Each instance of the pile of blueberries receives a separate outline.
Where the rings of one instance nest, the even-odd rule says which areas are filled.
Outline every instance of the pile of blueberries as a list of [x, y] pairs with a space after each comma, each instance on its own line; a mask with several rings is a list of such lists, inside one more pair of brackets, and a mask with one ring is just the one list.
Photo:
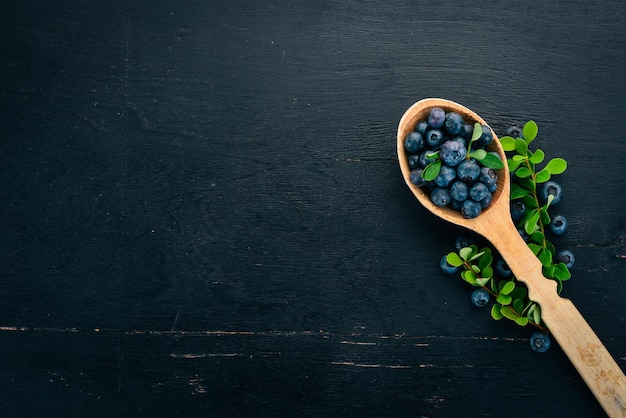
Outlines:
[[[497, 190], [497, 174], [495, 170], [484, 166], [468, 155], [468, 145], [473, 135], [474, 125], [466, 122], [461, 115], [455, 112], [446, 112], [440, 108], [432, 108], [429, 113], [427, 120], [418, 122], [413, 130], [405, 137], [404, 148], [407, 152], [411, 183], [420, 187], [429, 195], [432, 202], [438, 206], [446, 206], [461, 212], [467, 218], [475, 218], [492, 202], [492, 194]], [[483, 149], [493, 141], [493, 133], [488, 126], [482, 124], [482, 135], [471, 144], [471, 151]], [[442, 162], [439, 173], [434, 180], [427, 181], [423, 175], [425, 168], [438, 159]]]

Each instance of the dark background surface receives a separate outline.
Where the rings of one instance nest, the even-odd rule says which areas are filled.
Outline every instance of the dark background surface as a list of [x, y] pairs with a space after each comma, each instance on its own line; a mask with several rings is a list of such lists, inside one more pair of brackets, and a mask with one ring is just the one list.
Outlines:
[[568, 159], [569, 170], [558, 178], [566, 192], [558, 210], [569, 219], [570, 231], [554, 243], [575, 253], [577, 261], [565, 290], [623, 369], [626, 363], [625, 291], [626, 243], [625, 180], [626, 38], [624, 1], [469, 2], [367, 1], [7, 1], [0, 6], [0, 191], [0, 407], [2, 416], [381, 416], [451, 417], [530, 416], [592, 417], [604, 414], [558, 345], [542, 355], [527, 347], [532, 330], [493, 320], [469, 303], [469, 286], [439, 271], [438, 262], [461, 231], [436, 220], [417, 204], [402, 179], [395, 155], [395, 128], [405, 109], [423, 97], [442, 97], [463, 103], [484, 117], [500, 135], [511, 124], [533, 119], [540, 125], [537, 143], [549, 156]]

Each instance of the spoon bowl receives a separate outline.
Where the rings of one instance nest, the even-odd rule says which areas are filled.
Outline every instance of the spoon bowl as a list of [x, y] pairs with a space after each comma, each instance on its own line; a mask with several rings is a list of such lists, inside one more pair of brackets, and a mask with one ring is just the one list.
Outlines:
[[[488, 234], [491, 228], [484, 229], [489, 225], [494, 211], [509, 217], [510, 178], [508, 166], [496, 171], [498, 175], [497, 182], [498, 186], [496, 191], [493, 195], [491, 204], [476, 218], [466, 218], [460, 212], [447, 207], [441, 207], [432, 203], [428, 194], [422, 188], [411, 183], [410, 178], [410, 169], [408, 163], [408, 155], [404, 147], [404, 140], [409, 133], [414, 130], [417, 123], [427, 119], [430, 110], [437, 107], [443, 109], [446, 113], [455, 112], [461, 115], [466, 122], [471, 124], [478, 123], [489, 126], [486, 121], [473, 111], [458, 103], [448, 100], [436, 98], [428, 98], [419, 101], [410, 107], [404, 114], [399, 123], [397, 134], [397, 150], [400, 167], [405, 181], [411, 191], [424, 207], [437, 216], [451, 223], [474, 230], [482, 235]], [[487, 146], [486, 151], [495, 151], [499, 154], [502, 161], [506, 163], [506, 156], [498, 138], [492, 128], [494, 140]]]
[[424, 207], [438, 217], [454, 224], [476, 232], [490, 241], [504, 259], [516, 278], [527, 285], [529, 298], [540, 305], [542, 318], [548, 328], [606, 412], [611, 417], [626, 417], [626, 377], [606, 348], [571, 301], [560, 297], [557, 293], [555, 281], [547, 279], [543, 276], [543, 266], [519, 234], [510, 216], [510, 177], [504, 151], [496, 134], [486, 150], [498, 152], [506, 166], [498, 171], [497, 190], [493, 195], [491, 204], [475, 218], [467, 219], [459, 212], [447, 207], [440, 207], [433, 204], [428, 194], [419, 187], [411, 183], [407, 154], [404, 148], [404, 140], [420, 121], [426, 120], [431, 109], [437, 106], [447, 112], [453, 111], [459, 113], [467, 123], [488, 125], [478, 114], [459, 104], [448, 100], [436, 98], [428, 98], [417, 102], [407, 110], [400, 120], [397, 133], [397, 151], [402, 175], [410, 190]]

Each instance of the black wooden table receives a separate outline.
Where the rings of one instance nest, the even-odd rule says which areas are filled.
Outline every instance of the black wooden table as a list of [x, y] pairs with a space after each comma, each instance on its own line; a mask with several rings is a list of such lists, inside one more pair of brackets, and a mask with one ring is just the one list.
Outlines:
[[554, 243], [575, 253], [577, 260], [563, 294], [573, 300], [623, 369], [626, 363], [625, 289], [626, 243], [625, 183], [626, 5], [623, 1], [469, 2], [292, 1], [41, 1], [3, 2], [0, 8], [0, 144], [0, 416], [414, 416], [418, 417], [533, 416], [594, 417], [604, 413], [557, 344], [543, 355], [529, 350], [530, 329], [494, 320], [468, 302], [471, 288], [456, 277], [445, 276], [437, 265], [461, 231], [434, 218], [415, 201], [400, 175], [395, 148], [396, 126], [405, 109], [423, 97], [442, 97], [462, 103], [482, 115], [501, 136], [509, 125], [533, 119], [540, 125], [537, 143], [550, 157], [565, 157], [570, 168], [558, 178], [565, 191], [559, 210], [570, 222], [569, 231]]

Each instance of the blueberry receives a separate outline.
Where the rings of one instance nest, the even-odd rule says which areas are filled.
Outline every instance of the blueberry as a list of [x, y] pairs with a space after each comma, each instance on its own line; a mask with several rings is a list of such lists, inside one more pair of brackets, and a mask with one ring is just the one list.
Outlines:
[[457, 167], [457, 176], [461, 179], [466, 182], [472, 182], [477, 179], [480, 174], [480, 166], [475, 160], [471, 159], [469, 160], [465, 160], [460, 163]]
[[498, 274], [503, 278], [507, 278], [511, 276], [512, 276], [512, 272], [508, 266], [503, 258], [499, 258], [496, 262], [495, 269]]
[[464, 122], [463, 117], [459, 114], [455, 112], [450, 112], [445, 115], [444, 124], [444, 128], [449, 135], [454, 136], [461, 134], [463, 132]]
[[488, 145], [493, 141], [493, 135], [491, 129], [486, 125], [482, 125], [482, 132], [483, 130], [481, 137], [476, 141], [476, 145], [480, 148], [484, 148]]
[[489, 301], [490, 297], [489, 293], [485, 290], [481, 288], [473, 291], [471, 295], [471, 300], [473, 305], [479, 307], [484, 307]]
[[479, 203], [469, 199], [465, 201], [464, 201], [461, 207], [461, 213], [467, 218], [475, 218], [480, 215], [481, 211], [481, 207]]
[[529, 242], [530, 238], [530, 236], [528, 235], [523, 227], [521, 227], [517, 229], [518, 233], [522, 239], [526, 242]]
[[422, 167], [426, 167], [429, 164], [437, 159], [436, 155], [429, 157], [429, 155], [434, 154], [434, 151], [428, 150], [426, 150], [420, 154], [419, 159], [419, 163]]
[[456, 170], [453, 168], [445, 165], [441, 165], [440, 171], [438, 175], [434, 180], [435, 184], [440, 187], [448, 187], [451, 182], [456, 178]]
[[471, 138], [473, 134], [473, 125], [469, 124], [464, 124], [463, 129], [463, 130], [460, 135], [466, 140], [472, 139]]
[[470, 246], [475, 244], [475, 240], [469, 237], [462, 235], [458, 237], [457, 237], [455, 241], [455, 247], [457, 251], [459, 251], [463, 248], [470, 247]]
[[427, 122], [425, 121], [421, 121], [416, 125], [415, 130], [423, 136], [425, 135], [429, 128], [429, 126]]
[[445, 137], [442, 131], [438, 129], [430, 129], [426, 134], [425, 139], [427, 144], [433, 149], [437, 148], [438, 147], [445, 141]]
[[464, 201], [468, 198], [469, 194], [468, 195], [469, 189], [467, 184], [462, 181], [455, 181], [450, 187], [450, 194], [452, 198], [460, 202]]
[[487, 187], [484, 183], [478, 182], [477, 182], [469, 188], [469, 197], [473, 200], [478, 202], [483, 200], [487, 195], [489, 192]]
[[411, 170], [418, 168], [421, 166], [420, 163], [420, 155], [418, 154], [413, 154], [408, 156], [408, 165]]
[[530, 345], [533, 350], [540, 353], [546, 352], [550, 348], [551, 344], [551, 338], [545, 332], [537, 331], [531, 335], [530, 340]]
[[514, 138], [523, 138], [523, 131], [521, 127], [513, 125], [513, 126], [508, 127], [505, 134]]
[[566, 218], [561, 215], [557, 215], [552, 218], [552, 219], [550, 224], [549, 224], [551, 232], [556, 235], [561, 235], [566, 232], [568, 224]]
[[422, 149], [423, 145], [423, 139], [422, 135], [418, 132], [412, 131], [406, 137], [404, 141], [404, 147], [406, 151], [410, 153], [414, 153]]
[[418, 168], [410, 171], [410, 182], [415, 185], [420, 187], [424, 186], [428, 183], [422, 176], [423, 169], [422, 168]]
[[461, 211], [461, 209], [463, 201], [455, 200], [457, 199], [452, 198], [449, 207], [456, 211]]
[[466, 149], [464, 143], [456, 140], [447, 140], [441, 147], [439, 151], [440, 157], [444, 164], [451, 167], [455, 167], [465, 159], [466, 155]]
[[433, 203], [438, 206], [446, 206], [450, 203], [451, 199], [449, 191], [445, 188], [437, 187], [430, 193], [430, 198]]
[[524, 216], [526, 212], [526, 207], [524, 203], [521, 201], [518, 200], [511, 202], [510, 207], [511, 216], [513, 221], [517, 221], [521, 220]]
[[459, 271], [459, 267], [449, 264], [446, 258], [446, 254], [441, 258], [440, 263], [440, 267], [444, 273], [449, 274], [453, 274]]
[[482, 209], [485, 209], [490, 206], [490, 205], [492, 201], [492, 197], [493, 197], [492, 193], [488, 191], [485, 197], [479, 202], [481, 206]]
[[560, 250], [555, 256], [555, 261], [564, 263], [568, 269], [572, 268], [574, 264], [575, 260], [574, 254], [571, 251], [567, 250]]
[[546, 203], [549, 195], [553, 195], [553, 199], [550, 205], [555, 205], [559, 203], [561, 199], [562, 195], [562, 187], [557, 182], [553, 181], [549, 181], [544, 183], [541, 188], [539, 192], [539, 196], [543, 203]]
[[493, 193], [497, 188], [497, 173], [492, 169], [488, 167], [482, 167], [479, 174], [478, 181], [482, 182], [487, 186], [489, 191]]
[[445, 112], [443, 109], [439, 108], [434, 108], [430, 110], [429, 115], [427, 121], [428, 121], [428, 125], [432, 127], [433, 128], [439, 128], [443, 126], [445, 119]]

